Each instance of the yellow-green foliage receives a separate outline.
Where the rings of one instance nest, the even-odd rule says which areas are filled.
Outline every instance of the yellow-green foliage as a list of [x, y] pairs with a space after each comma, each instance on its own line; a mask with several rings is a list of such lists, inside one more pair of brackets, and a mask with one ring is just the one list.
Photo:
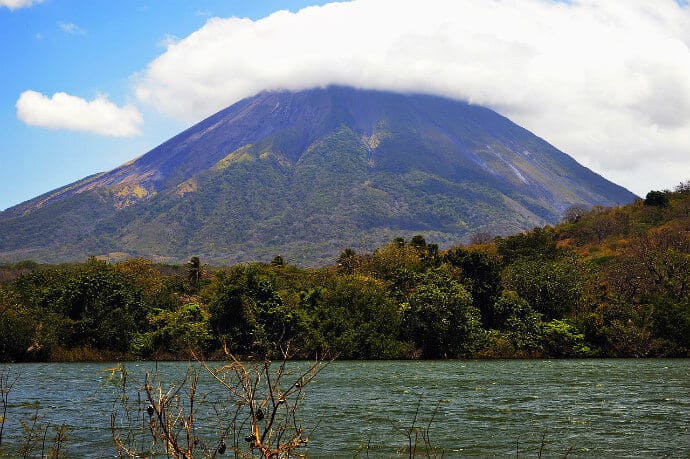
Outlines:
[[139, 199], [146, 197], [149, 193], [145, 188], [138, 184], [134, 183], [135, 184], [126, 184], [117, 189], [115, 195], [119, 197], [135, 197]]
[[382, 120], [377, 123], [377, 124], [373, 133], [369, 136], [363, 136], [362, 140], [371, 150], [375, 150], [379, 147], [381, 143], [393, 137], [393, 135], [388, 129], [386, 125], [386, 121]]
[[218, 162], [214, 167], [215, 170], [221, 171], [227, 169], [230, 165], [234, 163], [249, 162], [253, 162], [257, 159], [253, 156], [252, 151], [254, 147], [251, 145], [246, 145], [232, 152]]
[[124, 183], [115, 187], [114, 192], [115, 207], [119, 208], [123, 208], [135, 203], [136, 202], [151, 195], [155, 194], [155, 192], [151, 192], [138, 183]]
[[631, 239], [638, 238], [655, 229], [668, 228], [673, 232], [688, 237], [687, 229], [690, 228], [690, 192], [680, 189], [675, 192], [663, 192], [668, 199], [668, 206], [662, 207], [645, 205], [642, 200], [624, 206], [609, 208], [597, 206], [582, 215], [575, 223], [565, 222], [557, 226], [556, 230], [558, 239], [569, 245], [576, 247], [580, 254], [590, 253], [599, 256], [603, 254], [609, 255], [623, 253], [629, 245]]
[[196, 179], [192, 178], [181, 183], [177, 188], [177, 195], [181, 197], [188, 193], [196, 192], [198, 188], [198, 183]]

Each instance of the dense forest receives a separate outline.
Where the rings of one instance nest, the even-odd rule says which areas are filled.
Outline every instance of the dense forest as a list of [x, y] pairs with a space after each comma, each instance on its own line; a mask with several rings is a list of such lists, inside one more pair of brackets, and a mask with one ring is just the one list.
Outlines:
[[289, 344], [296, 358], [329, 355], [344, 359], [445, 358], [619, 357], [690, 356], [690, 181], [671, 191], [654, 191], [631, 205], [613, 208], [572, 206], [565, 212], [563, 223], [506, 237], [476, 234], [469, 243], [443, 251], [420, 235], [407, 240], [398, 238], [368, 254], [344, 249], [333, 265], [317, 269], [298, 268], [277, 256], [269, 263], [240, 264], [229, 267], [208, 266], [196, 257], [183, 266], [162, 265], [143, 259], [131, 259], [113, 264], [93, 258], [79, 264], [41, 265], [30, 261], [0, 266], [0, 361], [37, 361], [188, 358], [190, 351], [207, 359], [222, 355], [223, 346], [244, 357], [268, 357]]

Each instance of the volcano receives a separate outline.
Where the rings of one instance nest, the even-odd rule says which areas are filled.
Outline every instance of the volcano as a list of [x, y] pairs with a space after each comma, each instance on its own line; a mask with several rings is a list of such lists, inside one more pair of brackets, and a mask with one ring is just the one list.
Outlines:
[[243, 100], [207, 118], [140, 157], [109, 172], [99, 173], [0, 212], [0, 261], [27, 259], [46, 262], [80, 261], [92, 255], [115, 259], [138, 255], [162, 262], [178, 262], [197, 256], [210, 263], [223, 264], [252, 260], [267, 261], [280, 254], [287, 262], [307, 266], [333, 262], [342, 249], [368, 250], [394, 238], [421, 234], [442, 247], [458, 243], [477, 232], [505, 235], [559, 221], [565, 209], [573, 204], [613, 206], [633, 201], [635, 195], [584, 167], [542, 139], [487, 108], [435, 96], [329, 87], [295, 92], [265, 92]]

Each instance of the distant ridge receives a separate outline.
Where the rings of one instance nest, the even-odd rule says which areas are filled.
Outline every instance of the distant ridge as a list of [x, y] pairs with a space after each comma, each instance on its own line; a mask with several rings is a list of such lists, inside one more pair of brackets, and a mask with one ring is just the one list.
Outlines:
[[434, 96], [362, 90], [338, 86], [295, 92], [265, 92], [241, 101], [209, 117], [138, 158], [114, 170], [89, 177], [0, 212], [0, 262], [27, 259], [50, 262], [82, 260], [91, 254], [110, 257], [143, 256], [163, 261], [181, 261], [196, 255], [213, 264], [269, 259], [280, 254], [289, 262], [305, 265], [331, 262], [343, 248], [370, 249], [394, 237], [421, 233], [443, 246], [460, 241], [476, 231], [503, 235], [559, 221], [564, 210], [573, 203], [610, 206], [631, 202], [636, 196], [619, 186], [611, 183], [536, 136], [489, 109]]

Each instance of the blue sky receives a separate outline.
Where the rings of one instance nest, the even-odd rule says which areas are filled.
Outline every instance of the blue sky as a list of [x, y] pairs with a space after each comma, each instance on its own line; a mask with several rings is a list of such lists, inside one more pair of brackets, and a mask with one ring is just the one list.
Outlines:
[[670, 0], [575, 0], [567, 3], [550, 0], [358, 0], [350, 2], [301, 1], [61, 0], [0, 0], [0, 125], [0, 210], [94, 173], [110, 169], [140, 155], [213, 112], [264, 89], [297, 89], [330, 84], [345, 84], [375, 89], [424, 92], [468, 100], [494, 109], [537, 134], [597, 172], [641, 195], [652, 189], [669, 188], [690, 177], [690, 13], [688, 5]]
[[11, 10], [0, 5], [0, 62], [4, 63], [0, 72], [0, 124], [2, 128], [0, 139], [0, 210], [94, 173], [110, 169], [146, 152], [187, 126], [189, 122], [158, 116], [153, 110], [142, 108], [145, 122], [140, 135], [127, 138], [110, 137], [87, 132], [50, 129], [27, 125], [18, 119], [15, 105], [21, 92], [31, 89], [49, 95], [62, 91], [89, 100], [100, 94], [107, 94], [110, 101], [121, 106], [131, 99], [132, 75], [143, 70], [150, 61], [165, 51], [163, 44], [168, 37], [184, 37], [202, 27], [211, 16], [260, 18], [280, 9], [297, 10], [307, 5], [320, 4], [316, 1], [186, 0], [139, 1], [119, 0], [47, 0], [32, 6]]

